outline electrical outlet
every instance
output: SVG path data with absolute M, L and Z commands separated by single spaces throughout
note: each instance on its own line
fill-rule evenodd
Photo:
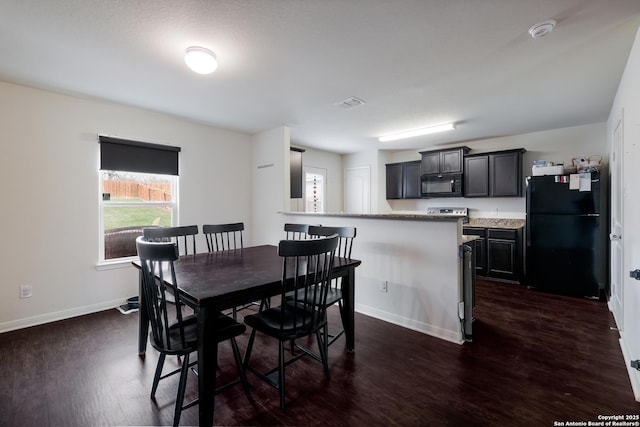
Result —
M 388 282 L 386 281 L 382 281 L 381 283 L 380 281 L 379 290 L 382 292 L 388 292 Z
M 21 286 L 20 287 L 20 297 L 21 299 L 25 298 L 29 298 L 32 297 L 32 286 L 27 285 L 23 285 Z

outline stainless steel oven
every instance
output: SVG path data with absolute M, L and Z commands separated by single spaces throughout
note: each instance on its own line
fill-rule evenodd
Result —
M 427 198 L 442 197 L 463 197 L 462 187 L 463 183 L 463 178 L 462 174 L 449 174 L 445 175 L 421 175 L 421 197 Z

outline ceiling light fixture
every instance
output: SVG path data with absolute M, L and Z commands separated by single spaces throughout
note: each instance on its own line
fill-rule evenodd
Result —
M 193 71 L 200 74 L 209 74 L 213 72 L 217 69 L 218 65 L 217 59 L 214 53 L 210 50 L 203 47 L 192 46 L 187 48 L 184 60 L 187 66 Z
M 536 39 L 541 38 L 545 36 L 553 30 L 556 24 L 556 20 L 549 20 L 533 25 L 528 31 L 532 38 Z
M 455 129 L 455 123 L 448 123 L 446 124 L 438 125 L 406 131 L 401 132 L 382 136 L 378 138 L 380 142 L 385 142 L 408 138 L 418 136 L 441 132 Z

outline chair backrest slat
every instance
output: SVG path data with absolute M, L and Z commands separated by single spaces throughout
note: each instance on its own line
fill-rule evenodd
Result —
M 222 224 L 214 224 L 203 225 L 203 235 L 204 233 L 207 241 L 208 252 L 212 252 L 241 249 L 243 248 L 243 237 L 244 225 L 243 221 L 238 223 Z
M 187 226 L 165 227 L 145 227 L 143 230 L 143 235 L 146 241 L 163 242 L 175 242 L 178 246 L 179 252 L 183 254 L 196 254 L 196 239 L 195 237 L 198 233 L 198 225 L 189 225 Z M 191 253 L 189 250 L 191 246 Z M 191 245 L 187 243 L 191 242 Z

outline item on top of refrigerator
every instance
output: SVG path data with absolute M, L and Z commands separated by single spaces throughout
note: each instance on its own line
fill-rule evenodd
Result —
M 590 171 L 599 171 L 602 159 L 602 156 L 598 155 L 593 155 L 589 157 L 577 157 L 572 159 L 572 163 L 578 173 L 585 170 L 585 169 L 590 168 Z
M 539 161 L 534 161 L 532 168 L 532 176 L 551 175 L 560 175 L 564 173 L 564 166 L 561 164 L 555 166 L 553 162 Z M 535 164 L 538 162 L 546 162 L 543 164 Z

